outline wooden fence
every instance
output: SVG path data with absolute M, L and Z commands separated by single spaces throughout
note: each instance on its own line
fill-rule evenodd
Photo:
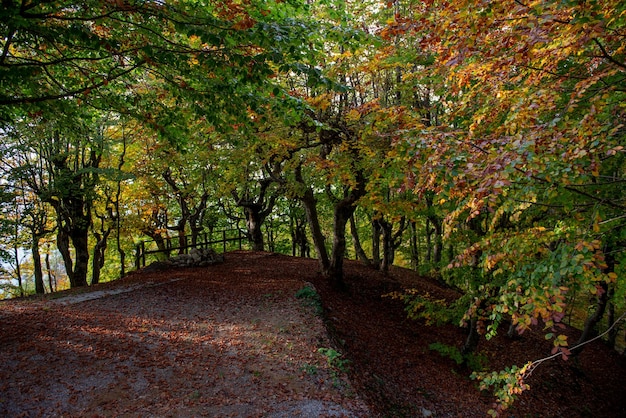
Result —
M 166 258 L 174 253 L 177 254 L 188 253 L 189 249 L 194 248 L 207 248 L 211 247 L 216 250 L 220 249 L 225 252 L 232 248 L 242 250 L 242 244 L 246 237 L 242 231 L 238 229 L 229 229 L 210 233 L 204 233 L 198 234 L 195 244 L 192 240 L 192 236 L 188 235 L 183 237 L 176 236 L 172 237 L 167 237 L 163 239 L 163 244 L 165 248 L 159 248 L 155 240 L 149 240 L 143 241 L 136 245 L 135 258 L 135 267 L 138 269 L 146 266 L 146 258 L 152 255 L 165 254 Z

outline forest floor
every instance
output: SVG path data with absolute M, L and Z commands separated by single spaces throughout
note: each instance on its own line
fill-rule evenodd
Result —
M 159 270 L 147 268 L 111 283 L 34 298 L 0 302 L 0 416 L 183 417 L 484 417 L 494 401 L 489 393 L 479 391 L 468 369 L 428 348 L 433 342 L 460 347 L 465 333 L 455 325 L 433 326 L 407 319 L 401 302 L 382 295 L 411 287 L 434 298 L 451 300 L 455 292 L 409 270 L 394 268 L 387 276 L 356 262 L 345 263 L 347 290 L 338 291 L 318 274 L 317 261 L 259 252 L 227 252 L 224 263 L 202 268 Z M 590 343 L 576 359 L 545 361 L 527 381 L 531 386 L 506 414 L 512 417 L 626 417 L 626 359 L 600 342 Z M 552 347 L 539 329 L 512 341 L 504 336 L 481 342 L 477 351 L 491 371 L 545 357 Z M 321 298 L 322 314 L 310 292 L 300 290 L 312 284 Z M 570 341 L 575 341 L 577 330 L 567 329 Z

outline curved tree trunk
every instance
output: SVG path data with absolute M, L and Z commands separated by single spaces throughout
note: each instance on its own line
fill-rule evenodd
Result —
M 91 284 L 99 284 L 101 275 L 101 270 L 104 265 L 105 261 L 105 255 L 107 247 L 107 241 L 111 230 L 107 229 L 102 235 L 95 233 L 94 235 L 97 241 L 94 247 L 94 251 L 92 263 L 92 280 Z
M 64 263 L 65 270 L 71 285 L 74 283 L 74 269 L 73 262 L 70 251 L 69 246 L 69 236 L 67 232 L 63 226 L 59 224 L 56 238 L 57 248 L 60 253 Z
M 329 269 L 330 262 L 327 250 L 325 244 L 325 239 L 320 226 L 317 209 L 317 202 L 312 189 L 304 181 L 302 175 L 302 168 L 299 164 L 295 169 L 295 180 L 304 187 L 304 193 L 299 198 L 305 210 L 306 217 L 309 225 L 320 269 L 323 273 Z
M 350 218 L 350 224 L 351 234 L 354 246 L 356 257 L 364 263 L 370 267 L 371 263 L 362 247 L 359 236 L 355 218 L 353 214 Z
M 311 233 L 320 268 L 322 271 L 326 271 L 330 264 L 328 253 L 325 244 L 325 239 L 321 230 L 317 211 L 316 202 L 313 192 L 310 188 L 307 188 L 304 195 L 301 200 L 305 209 L 305 212 Z

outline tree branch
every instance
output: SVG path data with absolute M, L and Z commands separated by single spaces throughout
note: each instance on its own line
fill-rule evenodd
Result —
M 626 318 L 626 311 L 606 330 L 601 334 L 595 337 L 576 345 L 576 346 L 569 348 L 569 351 L 573 351 L 579 349 L 579 348 L 601 338 L 606 335 L 623 320 Z M 534 369 L 542 363 L 549 360 L 553 359 L 559 356 L 563 355 L 563 353 L 559 351 L 559 352 L 544 358 L 536 360 L 532 362 L 524 376 L 524 379 L 528 377 L 533 373 Z
M 145 64 L 147 62 L 142 60 L 130 68 L 112 76 L 110 75 L 105 79 L 100 82 L 64 93 L 34 97 L 22 97 L 10 98 L 6 97 L 0 98 L 0 105 L 14 105 L 30 103 L 39 103 L 47 101 L 69 98 L 97 89 L 106 85 L 111 81 L 126 75 Z
M 626 70 L 626 64 L 620 62 L 614 59 L 608 52 L 600 42 L 597 38 L 593 38 L 594 43 L 599 47 L 603 55 L 602 56 L 610 62 L 620 67 L 625 70 Z

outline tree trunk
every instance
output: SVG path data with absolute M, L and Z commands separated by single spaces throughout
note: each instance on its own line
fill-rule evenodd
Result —
M 298 214 L 293 214 L 290 217 L 290 230 L 292 241 L 292 256 L 307 257 L 308 249 L 308 243 L 306 233 L 306 215 L 303 220 Z
M 343 277 L 343 262 L 345 257 L 346 247 L 346 241 L 345 236 L 347 223 L 354 212 L 355 208 L 350 200 L 345 200 L 338 203 L 335 209 L 334 214 L 333 233 L 334 231 L 333 245 L 329 267 L 326 272 L 329 278 L 341 289 L 345 289 L 345 283 Z
M 90 254 L 89 256 L 88 235 L 88 228 L 79 227 L 75 226 L 72 230 L 70 236 L 74 248 L 76 261 L 74 265 L 74 270 L 70 282 L 72 288 L 77 287 L 87 286 L 87 281 L 88 269 Z
M 425 224 L 426 249 L 426 255 L 425 262 L 430 264 L 432 261 L 432 235 L 433 231 L 430 226 L 430 221 L 427 217 Z
M 179 249 L 178 255 L 183 254 L 184 254 L 188 252 L 187 235 L 186 237 L 185 230 L 185 224 L 182 224 L 177 230 Z
M 609 290 L 608 283 L 604 282 L 600 282 L 596 298 L 596 306 L 593 313 L 586 319 L 581 335 L 575 345 L 581 344 L 596 336 L 597 334 L 597 326 L 603 317 L 609 303 Z M 614 272 L 615 266 L 615 260 L 613 256 L 607 256 L 606 258 L 607 268 L 605 269 L 605 273 Z M 576 355 L 582 352 L 583 346 L 578 349 L 574 354 Z
M 125 277 L 126 273 L 125 272 L 125 264 L 126 254 L 121 245 L 120 236 L 120 229 L 119 224 L 118 222 L 116 237 L 116 242 L 117 250 L 119 255 L 120 271 L 120 276 L 118 277 L 122 278 Z
M 441 263 L 442 259 L 443 239 L 443 221 L 441 218 L 434 216 L 430 216 L 429 219 L 431 224 L 433 225 L 434 241 L 432 256 L 432 262 L 437 266 Z
M 382 252 L 383 257 L 380 265 L 379 270 L 385 273 L 388 272 L 390 261 L 391 243 L 392 225 L 381 217 L 378 221 L 381 233 L 383 251 Z
M 356 185 L 352 188 L 344 187 L 343 198 L 335 204 L 333 230 L 334 235 L 332 253 L 329 267 L 326 273 L 338 288 L 342 289 L 346 288 L 343 275 L 343 263 L 346 251 L 346 240 L 345 236 L 346 230 L 346 224 L 353 215 L 356 209 L 356 203 L 360 198 L 366 194 L 366 180 L 362 170 L 356 170 Z
M 120 200 L 122 194 L 121 181 L 117 181 L 117 186 L 116 195 L 114 203 L 115 213 L 116 242 L 117 251 L 119 255 L 120 269 L 120 273 L 119 277 L 122 278 L 126 276 L 125 265 L 126 254 L 121 245 L 121 223 Z M 122 129 L 122 140 L 123 148 L 119 160 L 118 169 L 121 173 L 124 164 L 127 146 L 126 135 L 125 137 L 124 132 Z
M 105 255 L 107 247 L 107 240 L 111 230 L 107 230 L 101 235 L 97 233 L 93 233 L 97 241 L 94 247 L 94 253 L 92 263 L 92 280 L 91 284 L 99 284 L 101 275 L 101 270 L 104 265 L 105 261 Z
M 14 252 L 14 257 L 16 265 L 15 271 L 17 276 L 18 286 L 20 290 L 20 296 L 23 297 L 24 295 L 23 282 L 22 278 L 20 262 L 19 257 L 19 248 L 17 242 L 18 242 L 17 238 L 18 232 L 18 225 L 16 222 L 15 229 L 16 235 L 13 248 Z
M 473 317 L 470 322 L 467 336 L 463 346 L 461 350 L 461 355 L 465 356 L 474 352 L 477 348 L 480 337 L 477 327 L 478 321 L 476 317 Z
M 410 240 L 411 258 L 411 268 L 416 271 L 418 270 L 420 262 L 419 255 L 419 243 L 417 230 L 417 226 L 415 220 L 410 223 L 411 227 L 411 236 Z
M 34 273 L 35 286 L 35 290 L 37 294 L 44 294 L 45 290 L 43 278 L 43 274 L 41 260 L 39 245 L 39 237 L 35 234 L 33 234 L 32 241 L 31 249 L 33 261 Z
M 330 264 L 328 253 L 325 244 L 325 239 L 321 230 L 317 211 L 316 202 L 313 192 L 310 188 L 307 188 L 304 195 L 301 198 L 311 233 L 319 265 L 322 271 L 326 271 Z
M 269 252 L 275 252 L 275 240 L 274 229 L 271 221 L 269 224 L 265 222 L 265 227 L 267 235 L 267 248 Z
M 372 263 L 375 268 L 379 269 L 381 265 L 380 251 L 380 247 L 381 229 L 379 224 L 377 220 L 373 218 L 372 223 Z
M 393 233 L 393 224 L 387 221 L 381 216 L 378 220 L 379 227 L 382 234 L 383 250 L 383 257 L 382 262 L 380 265 L 380 271 L 387 272 L 394 261 L 396 251 L 402 243 L 402 236 L 406 228 L 406 221 L 404 217 L 402 217 L 397 231 Z
M 351 234 L 353 242 L 356 255 L 358 259 L 370 267 L 371 263 L 361 245 L 355 218 L 353 214 L 350 218 L 350 224 Z
M 258 208 L 254 205 L 248 205 L 244 207 L 244 211 L 246 216 L 246 223 L 249 239 L 252 246 L 252 251 L 264 251 L 265 247 L 263 233 L 261 227 L 263 220 L 261 216 L 260 209 L 262 208 Z
M 48 273 L 48 282 L 51 294 L 52 293 L 56 291 L 56 278 L 53 273 L 51 268 L 49 251 L 47 251 L 45 257 L 46 268 Z
M 596 326 L 601 320 L 604 315 L 608 302 L 608 288 L 606 283 L 602 282 L 600 286 L 602 290 L 597 293 L 599 293 L 596 299 L 596 306 L 592 314 L 588 316 L 583 328 L 582 333 L 578 340 L 574 345 L 575 346 L 583 343 L 596 336 L 597 332 Z M 584 346 L 576 350 L 575 354 L 581 353 Z
M 74 282 L 74 269 L 73 262 L 70 251 L 69 246 L 69 236 L 66 230 L 60 222 L 63 222 L 59 220 L 59 222 L 56 240 L 57 242 L 57 248 L 61 255 L 63 260 L 66 273 L 71 284 Z

